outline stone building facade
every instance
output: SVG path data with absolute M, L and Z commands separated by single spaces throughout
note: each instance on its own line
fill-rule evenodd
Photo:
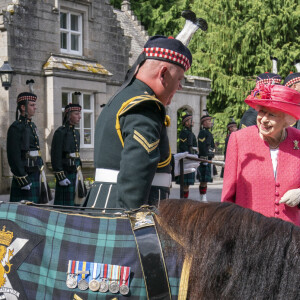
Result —
M 0 193 L 5 193 L 9 191 L 11 175 L 7 161 L 6 152 L 6 136 L 8 127 L 15 120 L 16 104 L 17 95 L 21 92 L 28 91 L 27 80 L 32 78 L 35 82 L 34 91 L 38 98 L 37 103 L 37 111 L 34 120 L 38 128 L 43 158 L 47 166 L 47 176 L 51 176 L 50 150 L 53 133 L 62 123 L 62 109 L 67 103 L 77 101 L 74 95 L 75 90 L 82 92 L 78 102 L 83 106 L 82 119 L 79 128 L 81 135 L 81 155 L 83 162 L 84 171 L 88 176 L 93 176 L 93 162 L 94 128 L 96 120 L 102 110 L 101 105 L 105 104 L 121 84 L 128 68 L 136 58 L 148 36 L 131 12 L 129 1 L 123 1 L 122 11 L 114 10 L 107 0 L 13 0 L 15 13 L 11 16 L 6 10 L 12 0 L 0 0 L 0 56 L 0 66 L 7 60 L 15 71 L 12 85 L 7 92 L 0 86 Z M 184 107 L 194 114 L 196 134 L 200 128 L 200 113 L 206 105 L 206 97 L 210 91 L 210 79 L 187 76 L 185 80 L 184 89 L 176 94 L 172 103 L 167 109 L 171 117 L 172 122 L 169 132 L 172 151 L 176 153 L 176 146 L 177 110 Z M 129 32 L 123 28 L 130 28 Z

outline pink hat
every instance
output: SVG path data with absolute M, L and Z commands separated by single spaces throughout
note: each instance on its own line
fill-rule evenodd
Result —
M 297 91 L 286 86 L 270 84 L 257 83 L 256 87 L 251 93 L 245 100 L 248 105 L 254 108 L 259 105 L 269 108 L 273 108 L 288 114 L 292 116 L 297 119 L 300 119 L 300 93 Z

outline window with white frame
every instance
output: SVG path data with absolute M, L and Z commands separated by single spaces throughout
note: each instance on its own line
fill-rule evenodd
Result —
M 82 55 L 82 19 L 82 15 L 71 12 L 61 11 L 60 14 L 60 44 L 61 52 L 64 53 L 79 55 Z
M 77 104 L 81 105 L 82 108 L 81 113 L 81 119 L 79 124 L 77 127 L 80 133 L 80 148 L 90 148 L 94 147 L 94 94 L 82 93 L 81 95 L 75 96 L 73 91 L 66 91 L 62 93 L 62 114 L 63 114 L 65 106 L 70 103 Z

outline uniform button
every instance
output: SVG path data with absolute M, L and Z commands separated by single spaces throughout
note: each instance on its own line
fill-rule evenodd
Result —
M 277 190 L 275 193 L 275 196 L 279 196 L 279 192 Z
M 276 212 L 274 213 L 279 214 L 279 210 L 276 206 L 275 211 Z
M 279 187 L 280 185 L 281 184 L 277 182 L 276 185 L 276 187 Z
M 279 205 L 279 199 L 276 199 L 275 202 L 276 205 Z

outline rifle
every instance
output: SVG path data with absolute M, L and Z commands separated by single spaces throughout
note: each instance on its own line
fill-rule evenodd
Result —
M 225 166 L 225 162 L 219 161 L 210 160 L 199 158 L 194 157 L 189 155 L 188 155 L 182 159 L 181 158 L 179 162 L 180 164 L 180 198 L 183 198 L 184 190 L 183 192 L 184 180 L 184 168 L 183 159 L 187 159 L 196 161 L 208 163 L 223 167 Z
M 184 158 L 187 159 L 188 159 L 196 161 L 208 163 L 223 167 L 225 166 L 225 162 L 219 161 L 210 160 L 201 158 L 198 158 L 192 157 L 188 155 Z

